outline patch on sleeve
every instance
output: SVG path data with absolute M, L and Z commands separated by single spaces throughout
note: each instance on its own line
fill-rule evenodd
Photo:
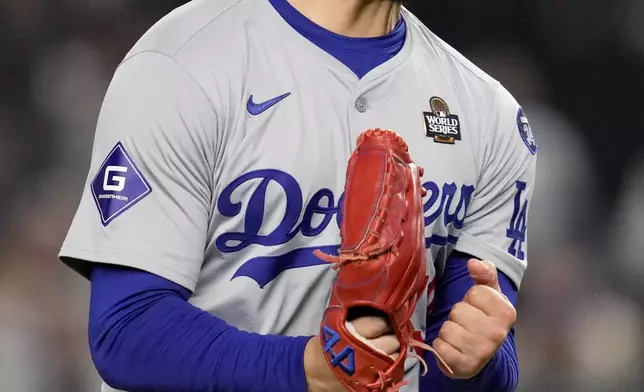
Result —
M 530 151 L 534 155 L 537 151 L 538 147 L 535 140 L 527 117 L 524 112 L 525 111 L 520 107 L 517 116 L 517 123 L 520 134 L 524 142 Z
M 118 142 L 105 159 L 91 184 L 91 190 L 101 218 L 102 224 L 106 226 L 121 214 L 136 204 L 153 191 L 149 184 L 142 174 L 135 165 L 134 161 L 124 148 L 121 142 Z

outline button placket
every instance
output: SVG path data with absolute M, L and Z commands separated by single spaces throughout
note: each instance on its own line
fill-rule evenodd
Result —
M 368 109 L 367 101 L 365 97 L 364 99 L 364 96 L 359 96 L 355 102 L 355 107 L 357 111 L 361 113 L 365 113 Z

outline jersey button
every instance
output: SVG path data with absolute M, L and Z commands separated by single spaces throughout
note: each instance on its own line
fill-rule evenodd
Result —
M 367 99 L 362 96 L 358 98 L 355 103 L 355 107 L 358 112 L 363 113 L 367 111 Z

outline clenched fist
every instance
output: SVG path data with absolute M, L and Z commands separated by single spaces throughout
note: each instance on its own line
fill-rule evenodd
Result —
M 439 332 L 439 337 L 434 340 L 432 346 L 451 368 L 452 374 L 441 365 L 442 372 L 450 378 L 459 379 L 468 379 L 477 375 L 496 353 L 503 344 L 509 332 L 516 320 L 516 309 L 503 294 L 499 285 L 496 267 L 491 263 L 485 262 L 472 258 L 468 263 L 468 271 L 476 284 L 466 294 L 462 301 L 454 305 L 447 320 L 442 326 Z

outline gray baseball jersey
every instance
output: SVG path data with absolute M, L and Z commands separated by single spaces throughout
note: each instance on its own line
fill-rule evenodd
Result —
M 403 10 L 408 32 L 403 49 L 394 57 L 359 80 L 348 68 L 294 31 L 265 0 L 196 0 L 170 14 L 143 36 L 120 65 L 106 95 L 97 126 L 90 171 L 80 204 L 59 256 L 85 276 L 92 262 L 129 266 L 162 276 L 195 292 L 190 302 L 241 329 L 266 334 L 307 335 L 317 333 L 334 275 L 331 268 L 313 255 L 313 250 L 337 251 L 346 165 L 360 133 L 369 128 L 390 128 L 400 133 L 410 146 L 411 156 L 424 168 L 426 239 L 429 272 L 434 278 L 454 249 L 492 261 L 519 286 L 525 267 L 527 206 L 534 186 L 536 146 L 524 112 L 504 88 L 435 36 L 407 10 Z M 416 327 L 424 330 L 426 308 L 433 295 L 432 288 L 413 316 Z M 418 365 L 408 361 L 409 391 L 417 390 Z

